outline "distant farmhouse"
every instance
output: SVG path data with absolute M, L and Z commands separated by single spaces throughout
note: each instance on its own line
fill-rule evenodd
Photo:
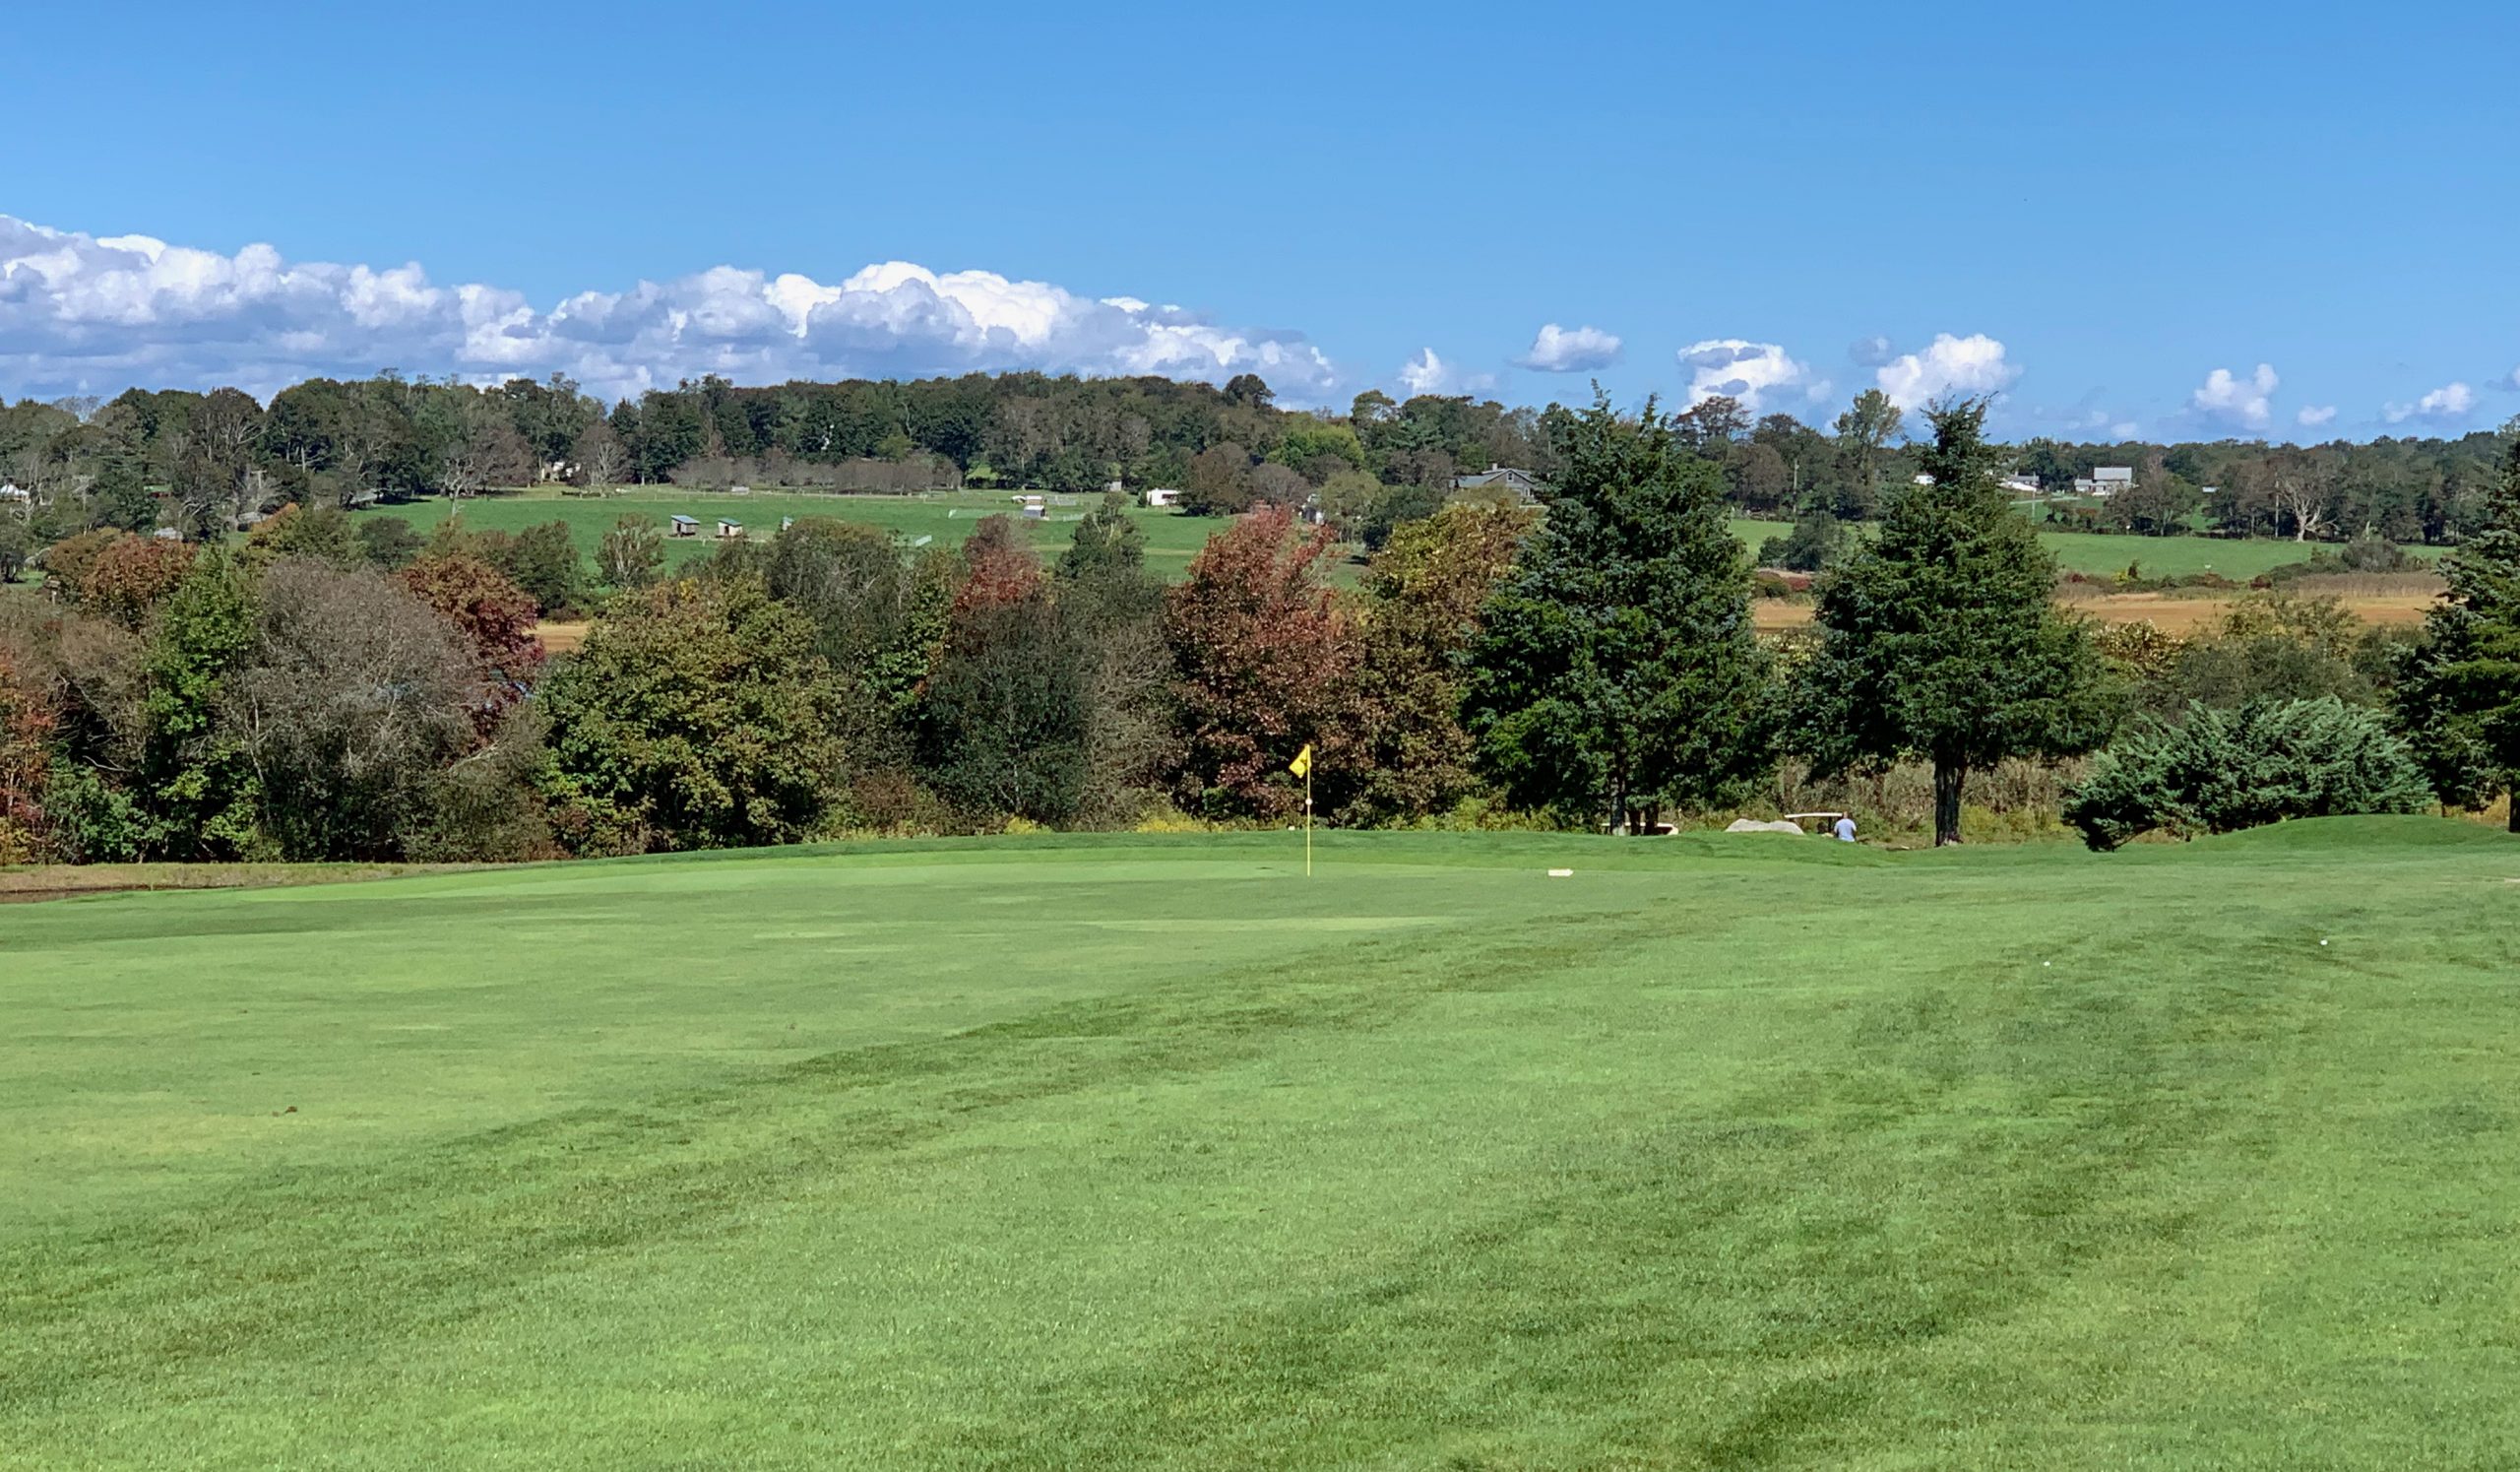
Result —
M 2074 482 L 2075 494 L 2104 499 L 2132 488 L 2135 471 L 2127 467 L 2097 467 L 2090 478 L 2078 478 Z
M 1517 501 L 1527 503 L 1536 501 L 1543 486 L 1538 479 L 1524 470 L 1490 464 L 1490 468 L 1483 472 L 1456 476 L 1452 486 L 1456 491 L 1490 497 L 1509 495 Z

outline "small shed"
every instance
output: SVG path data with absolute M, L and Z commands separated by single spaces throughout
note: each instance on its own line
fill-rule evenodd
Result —
M 698 536 L 699 522 L 695 517 L 677 514 L 669 517 L 669 536 L 676 538 L 689 538 Z
M 1026 502 L 1021 509 L 1022 518 L 1029 520 L 1044 520 L 1046 516 L 1047 506 L 1038 498 Z
M 1181 493 L 1177 488 L 1149 488 L 1144 495 L 1145 504 L 1150 507 L 1164 507 L 1178 504 Z
M 731 519 L 722 518 L 717 523 L 719 540 L 741 540 L 745 535 L 742 523 Z

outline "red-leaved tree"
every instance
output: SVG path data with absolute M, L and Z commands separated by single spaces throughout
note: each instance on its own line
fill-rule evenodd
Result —
M 532 682 L 541 667 L 545 653 L 536 633 L 538 609 L 534 599 L 488 562 L 461 552 L 427 554 L 394 576 L 457 630 L 481 663 L 488 677 L 481 719 L 485 725 L 515 701 L 517 685 Z
M 1209 541 L 1166 601 L 1166 634 L 1174 659 L 1182 735 L 1175 784 L 1179 800 L 1200 810 L 1279 819 L 1300 811 L 1304 786 L 1286 769 L 1304 744 L 1313 745 L 1320 811 L 1335 810 L 1355 779 L 1348 761 L 1354 743 L 1351 706 L 1359 651 L 1356 624 L 1324 580 L 1334 535 L 1326 526 L 1301 532 L 1284 507 L 1250 512 Z
M 987 608 L 1020 603 L 1043 591 L 1044 570 L 1040 556 L 1025 540 L 1013 518 L 1000 514 L 982 519 L 962 548 L 960 576 L 955 585 L 951 608 L 951 615 L 964 615 Z
M 23 864 L 40 857 L 44 832 L 43 797 L 48 764 L 47 739 L 56 719 L 46 692 L 25 675 L 9 648 L 0 645 L 0 864 Z
M 192 565 L 196 549 L 183 544 L 125 534 L 98 547 L 79 572 L 78 604 L 88 610 L 132 629 L 139 629 L 156 608 L 170 596 Z

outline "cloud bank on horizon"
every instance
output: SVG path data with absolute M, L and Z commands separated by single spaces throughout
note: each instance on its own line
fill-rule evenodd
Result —
M 305 376 L 363 376 L 387 367 L 482 379 L 563 372 L 609 397 L 714 372 L 746 382 L 1026 369 L 1216 380 L 1254 371 L 1292 399 L 1321 393 L 1336 380 L 1330 360 L 1295 332 L 1226 329 L 1191 311 L 1124 297 L 1087 298 L 1052 285 L 978 271 L 940 273 L 903 261 L 870 265 L 836 284 L 724 266 L 621 291 L 583 291 L 539 311 L 519 292 L 481 284 L 436 286 L 417 264 L 389 268 L 286 260 L 272 245 L 252 244 L 229 256 L 136 235 L 94 237 L 0 216 L 0 377 L 54 392 L 231 384 L 264 396 Z
M 1094 297 L 978 269 L 943 273 L 901 260 L 870 265 L 836 283 L 727 266 L 615 291 L 582 290 L 542 310 L 515 290 L 484 284 L 436 285 L 416 263 L 388 268 L 289 260 L 266 243 L 225 255 L 140 235 L 93 236 L 0 215 L 0 389 L 38 395 L 232 384 L 263 397 L 306 376 L 363 376 L 388 368 L 480 381 L 562 373 L 610 398 L 714 372 L 744 383 L 1033 369 L 1093 375 L 1148 375 L 1218 382 L 1257 372 L 1291 405 L 1332 404 L 1368 380 L 1343 372 L 1298 331 L 1228 328 L 1194 311 L 1124 296 Z M 1940 397 L 2010 391 L 2025 371 L 1998 338 L 1943 332 L 1912 352 L 1879 335 L 1856 340 L 1846 352 L 1857 380 L 1912 412 Z M 1755 415 L 1784 412 L 1822 421 L 1841 385 L 1780 344 L 1731 336 L 1701 340 L 1676 352 L 1690 405 L 1725 394 Z M 2163 418 L 2204 433 L 2265 435 L 2279 422 L 2276 370 L 2262 362 L 2245 376 L 2220 367 Z M 1623 362 L 1623 338 L 1600 326 L 1547 321 L 1505 366 L 1552 376 L 1597 372 Z M 2456 433 L 2476 422 L 2486 396 L 2464 379 L 2374 409 L 2371 428 Z M 1499 378 L 1425 348 L 1382 380 L 1408 393 L 1488 393 Z M 2065 416 L 2032 408 L 2030 421 L 2132 437 L 2134 419 L 2087 408 Z M 2339 406 L 2313 403 L 2283 414 L 2299 429 L 2324 435 L 2339 428 Z M 2520 391 L 2520 369 L 2483 382 L 2491 391 Z

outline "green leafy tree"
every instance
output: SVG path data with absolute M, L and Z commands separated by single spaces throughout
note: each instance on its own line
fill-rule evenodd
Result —
M 258 821 L 258 791 L 252 767 L 220 715 L 228 688 L 251 655 L 257 634 L 258 591 L 249 570 L 219 548 L 204 549 L 159 611 L 143 664 L 145 732 L 138 782 L 147 823 L 135 834 L 142 851 L 126 856 L 215 860 L 255 856 L 265 849 Z
M 548 722 L 552 756 L 544 785 L 562 842 L 584 854 L 697 849 L 793 842 L 809 835 L 834 804 L 848 754 L 838 733 L 838 691 L 807 615 L 772 599 L 757 579 L 682 580 L 622 597 L 591 629 L 584 647 L 544 682 L 539 703 Z
M 367 546 L 360 542 L 350 516 L 336 505 L 293 505 L 286 506 L 255 527 L 246 539 L 249 551 L 263 557 L 319 561 L 345 568 L 362 566 L 369 561 Z
M 2289 819 L 2355 814 L 2419 812 L 2429 805 L 2432 795 L 2418 762 L 2377 712 L 2326 699 L 2251 702 L 2234 711 L 2194 705 L 2176 725 L 2147 716 L 2109 749 L 2068 799 L 2064 814 L 2094 849 L 2110 850 L 2145 832 L 2162 831 L 2182 837 L 2229 832 Z
M 357 521 L 356 536 L 361 550 L 368 564 L 385 571 L 395 571 L 407 566 L 420 554 L 424 542 L 409 522 L 398 516 L 370 515 Z
M 1142 645 L 1163 606 L 1164 584 L 1145 570 L 1145 534 L 1128 513 L 1128 497 L 1113 493 L 1078 524 L 1069 547 L 1063 550 L 1053 569 L 1056 597 L 1065 616 L 1085 638 L 1118 638 L 1135 648 Z
M 1539 519 L 1531 508 L 1464 503 L 1397 529 L 1366 570 L 1360 668 L 1357 676 L 1362 781 L 1342 822 L 1382 822 L 1442 813 L 1479 790 L 1474 743 L 1461 722 L 1464 686 L 1462 656 L 1480 630 L 1482 610 L 1511 570 L 1518 549 Z
M 973 816 L 1012 815 L 1054 826 L 1074 819 L 1086 791 L 1091 655 L 1078 627 L 1056 601 L 1039 560 L 1007 518 L 989 518 L 964 548 L 962 574 L 952 598 L 941 644 L 918 700 L 923 763 L 941 797 Z
M 1822 773 L 1914 758 L 1932 763 L 1936 844 L 1959 842 L 1961 797 L 1968 775 L 2012 756 L 2056 757 L 2089 750 L 2107 736 L 2110 713 L 2097 656 L 2086 629 L 2054 608 L 2055 564 L 1995 480 L 1993 450 L 1983 439 L 1985 400 L 1961 400 L 1929 410 L 1935 438 L 1922 460 L 1930 483 L 1901 486 L 1891 494 L 1878 537 L 1863 543 L 1819 584 L 1818 646 L 1802 672 L 1792 730 Z
M 1479 765 L 1518 806 L 1548 808 L 1567 818 L 1601 816 L 1633 832 L 1642 806 L 1718 801 L 1769 764 L 1768 667 L 1751 627 L 1749 561 L 1730 534 L 1720 471 L 1687 451 L 1652 401 L 1635 419 L 1620 416 L 1601 394 L 1566 433 L 1556 491 L 1512 579 L 1486 604 L 1481 631 L 1469 650 L 1464 723 L 1477 744 Z
M 2514 438 L 2501 474 L 2488 500 L 2484 526 L 2441 563 L 2448 588 L 2426 614 L 2424 639 L 2405 664 L 2397 689 L 2397 712 L 2441 798 L 2465 806 L 2482 806 L 2498 793 L 2513 795 L 2509 827 L 2520 834 L 2520 437 Z
M 662 534 L 650 519 L 642 517 L 622 517 L 599 538 L 596 558 L 598 579 L 615 590 L 633 590 L 652 586 L 662 575 L 665 557 Z
M 1878 389 L 1867 389 L 1856 397 L 1848 411 L 1840 415 L 1833 424 L 1845 464 L 1840 511 L 1851 519 L 1869 516 L 1880 503 L 1882 471 L 1888 448 L 1898 438 L 1903 428 L 1904 412 Z
M 1855 540 L 1844 522 L 1825 509 L 1814 509 L 1797 519 L 1788 536 L 1765 539 L 1757 553 L 1759 566 L 1815 573 L 1842 560 Z

